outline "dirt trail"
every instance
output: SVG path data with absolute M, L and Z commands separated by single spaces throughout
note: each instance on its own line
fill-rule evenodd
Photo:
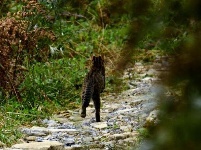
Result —
M 162 61 L 161 57 L 158 56 L 153 63 L 145 64 L 146 63 L 137 62 L 132 68 L 128 68 L 125 72 L 123 78 L 128 89 L 119 94 L 112 94 L 102 97 L 101 120 L 100 124 L 95 122 L 94 112 L 94 108 L 92 104 L 87 108 L 87 116 L 84 120 L 80 116 L 80 110 L 68 111 L 55 115 L 50 119 L 43 120 L 44 127 L 35 127 L 21 129 L 26 136 L 24 143 L 13 145 L 10 149 L 32 149 L 36 150 L 43 149 L 43 150 L 48 149 L 60 150 L 67 149 L 109 149 L 128 149 L 135 145 L 138 140 L 139 133 L 137 131 L 146 123 L 157 123 L 157 100 L 156 95 L 162 88 L 157 84 L 161 81 L 158 78 L 159 73 L 165 69 L 167 62 Z

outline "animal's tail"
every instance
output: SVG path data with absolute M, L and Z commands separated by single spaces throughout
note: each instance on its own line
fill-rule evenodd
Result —
M 93 79 L 89 79 L 91 80 L 87 82 L 85 82 L 85 84 L 83 88 L 82 97 L 82 107 L 88 107 L 90 102 L 90 100 L 92 96 L 94 88 L 92 87 L 94 86 L 93 83 Z

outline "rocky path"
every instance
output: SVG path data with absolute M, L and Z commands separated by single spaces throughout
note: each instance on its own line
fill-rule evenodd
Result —
M 165 66 L 167 62 L 160 61 L 156 61 L 151 64 L 144 64 L 140 62 L 136 63 L 133 67 L 126 70 L 123 78 L 128 87 L 127 90 L 117 95 L 115 94 L 110 94 L 102 98 L 101 120 L 100 124 L 95 122 L 94 113 L 94 108 L 92 104 L 87 109 L 87 116 L 84 120 L 80 116 L 79 110 L 63 112 L 54 116 L 50 119 L 43 120 L 43 126 L 36 126 L 29 128 L 22 128 L 21 131 L 26 135 L 24 141 L 20 144 L 13 145 L 9 150 L 19 149 L 26 150 L 24 149 L 41 150 L 59 150 L 96 149 L 110 150 L 113 149 L 128 149 L 135 145 L 138 140 L 139 133 L 137 131 L 146 123 L 157 123 L 157 102 L 156 93 L 160 90 L 160 86 L 157 84 L 159 80 L 158 75 Z M 162 60 L 159 56 L 158 60 Z

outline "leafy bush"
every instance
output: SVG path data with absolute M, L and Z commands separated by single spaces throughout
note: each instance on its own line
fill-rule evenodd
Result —
M 29 64 L 35 60 L 39 61 L 43 58 L 47 58 L 48 54 L 47 49 L 47 43 L 55 39 L 54 33 L 46 31 L 44 28 L 38 28 L 34 29 L 34 28 L 29 29 L 30 22 L 23 19 L 26 16 L 23 11 L 20 11 L 15 14 L 8 13 L 7 17 L 0 19 L 0 38 L 1 36 L 0 44 L 1 48 L 0 55 L 0 78 L 1 76 L 0 87 L 2 88 L 4 95 L 10 96 L 15 95 L 18 101 L 21 101 L 21 96 L 18 88 L 21 82 L 23 82 L 24 77 L 24 73 L 27 69 L 24 67 L 25 59 Z M 41 40 L 43 43 L 43 45 L 40 44 Z

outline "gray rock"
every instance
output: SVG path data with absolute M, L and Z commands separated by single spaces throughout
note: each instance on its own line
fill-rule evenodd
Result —
M 131 138 L 127 138 L 123 140 L 125 142 L 123 143 L 128 143 L 133 145 L 137 142 L 137 138 L 135 137 L 129 137 Z
M 34 129 L 35 127 L 30 128 L 32 129 L 24 128 L 21 129 L 22 133 L 27 134 L 29 136 L 45 136 L 49 133 L 48 132 L 47 130 L 40 130 L 36 129 L 38 128 Z M 42 128 L 45 129 L 47 128 Z
M 67 123 L 63 123 L 63 124 L 57 126 L 58 129 L 75 129 L 75 126 L 72 124 Z
M 123 134 L 126 138 L 130 137 L 134 138 L 138 136 L 139 134 L 139 133 L 135 131 L 133 132 L 124 132 Z
M 123 115 L 124 114 L 127 112 L 132 112 L 136 110 L 136 108 L 130 108 L 128 109 L 118 110 L 116 113 Z
M 35 141 L 38 142 L 43 142 L 44 140 L 44 138 L 42 137 L 37 137 Z
M 87 145 L 86 148 L 91 150 L 94 149 L 100 149 L 104 148 L 104 144 L 92 144 L 94 143 Z
M 24 140 L 29 142 L 30 141 L 36 141 L 36 136 L 28 136 L 24 138 Z
M 97 122 L 95 123 L 91 123 L 90 125 L 95 128 L 99 129 L 103 129 L 107 127 L 108 127 L 107 122 Z
M 65 146 L 71 146 L 75 144 L 75 139 L 71 137 L 72 138 L 64 138 L 63 137 L 62 142 L 63 144 L 64 142 Z
M 83 146 L 81 145 L 73 145 L 70 147 L 65 147 L 65 150 L 82 150 L 83 148 Z
M 151 68 L 151 69 L 148 70 L 147 75 L 152 76 L 157 74 L 159 72 L 157 71 L 156 70 Z
M 111 135 L 108 137 L 110 141 L 111 140 L 116 140 L 125 139 L 127 136 L 123 134 L 114 134 L 112 135 Z
M 114 149 L 115 145 L 115 141 L 108 141 L 110 142 L 105 142 L 104 144 L 105 146 L 105 150 L 109 150 Z
M 83 137 L 82 140 L 84 143 L 89 143 L 93 141 L 93 138 L 91 137 Z
M 58 124 L 55 120 L 51 120 L 45 119 L 41 122 L 44 124 L 48 125 L 48 127 L 54 127 L 58 125 Z
M 64 150 L 64 145 L 62 143 L 55 141 L 46 141 L 42 142 L 34 142 L 30 143 L 16 144 L 12 146 L 12 149 L 16 149 L 31 150 Z
M 146 119 L 146 120 L 145 126 L 149 126 L 152 125 L 150 126 L 156 125 L 159 121 L 157 115 L 158 117 L 159 110 L 153 110 L 152 113 L 151 111 L 149 115 Z
M 28 135 L 31 134 L 29 135 L 42 136 L 49 134 L 47 133 L 56 132 L 79 132 L 75 129 L 60 129 L 56 128 L 58 129 L 53 128 L 49 128 L 41 127 L 33 126 L 33 127 L 29 129 L 29 131 L 30 133 L 27 132 L 26 131 L 26 135 L 28 133 Z
M 120 129 L 125 132 L 131 132 L 133 128 L 131 125 L 126 125 L 128 126 L 120 126 Z

